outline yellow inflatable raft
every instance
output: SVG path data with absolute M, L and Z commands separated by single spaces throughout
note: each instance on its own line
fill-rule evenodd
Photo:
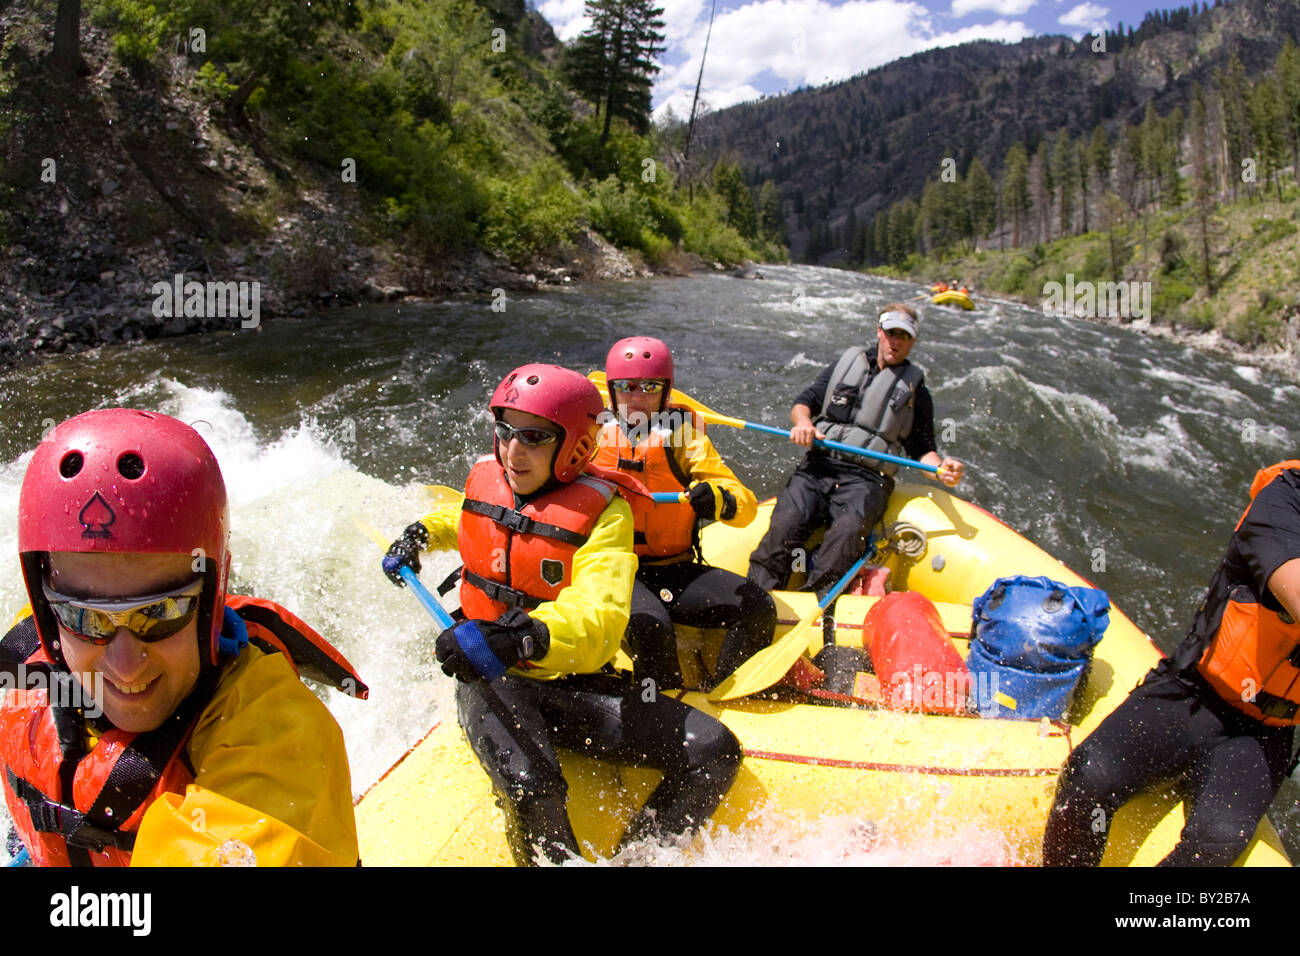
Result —
M 974 309 L 974 305 L 969 295 L 958 290 L 949 290 L 932 295 L 932 302 L 937 305 L 956 306 L 968 311 Z
M 1067 723 L 897 712 L 875 707 L 841 706 L 792 691 L 777 699 L 746 699 L 713 705 L 702 692 L 684 692 L 681 699 L 726 721 L 744 747 L 746 758 L 736 782 L 713 818 L 713 826 L 737 829 L 782 816 L 796 833 L 832 816 L 859 820 L 896 846 L 936 838 L 975 825 L 988 841 L 1000 844 L 997 862 L 1037 865 L 1057 773 L 1070 752 L 1123 698 L 1160 656 L 1156 648 L 1119 609 L 1112 607 L 1107 630 Z M 503 820 L 486 776 L 456 725 L 437 725 L 358 801 L 356 810 L 362 857 L 366 865 L 509 865 Z M 898 485 L 884 522 L 906 522 L 924 533 L 924 553 L 888 552 L 883 559 L 894 590 L 917 590 L 936 602 L 953 644 L 965 656 L 973 602 L 996 578 L 1015 574 L 1045 575 L 1072 585 L 1088 583 L 987 513 L 933 485 Z M 590 858 L 612 855 L 630 817 L 657 784 L 657 772 L 600 763 L 576 754 L 562 753 L 574 832 Z M 1132 801 L 1114 818 L 1104 865 L 1152 865 L 1169 852 L 1182 827 L 1182 805 L 1152 797 Z M 748 529 L 712 524 L 702 534 L 708 562 L 741 573 L 772 512 L 768 501 Z M 876 597 L 844 596 L 833 606 L 835 642 L 861 647 L 861 622 Z M 1271 824 L 1265 818 L 1239 864 L 1289 865 Z M 775 592 L 782 633 L 817 606 L 813 594 Z M 705 644 L 719 637 L 706 632 L 682 631 L 683 669 L 690 684 L 694 642 Z M 823 644 L 823 629 L 813 628 L 809 652 Z

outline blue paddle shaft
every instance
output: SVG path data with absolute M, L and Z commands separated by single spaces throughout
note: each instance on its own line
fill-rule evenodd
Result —
M 858 573 L 874 553 L 874 550 L 869 542 L 867 551 L 842 577 L 819 603 L 819 609 L 823 610 L 833 602 Z
M 904 466 L 937 474 L 938 466 L 926 464 L 910 459 L 882 452 L 872 451 L 828 439 L 814 439 L 814 445 L 889 462 Z M 791 431 L 751 422 L 744 422 L 742 427 L 788 438 Z
M 454 621 L 448 613 L 422 583 L 410 567 L 404 565 L 399 569 L 399 573 L 403 580 L 413 592 L 421 604 L 443 629 L 454 627 Z
M 656 503 L 677 503 L 686 499 L 687 495 L 677 492 L 653 492 L 651 496 Z

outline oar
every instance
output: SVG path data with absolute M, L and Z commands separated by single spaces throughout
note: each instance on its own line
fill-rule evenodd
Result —
M 673 400 L 692 409 L 709 423 L 757 431 L 789 438 L 789 431 L 720 414 L 710 409 L 674 387 L 672 395 Z M 832 440 L 814 439 L 814 445 L 871 458 L 937 474 L 938 466 L 923 463 L 910 459 L 882 452 L 872 451 Z M 605 388 L 605 376 L 603 372 L 593 371 L 587 377 L 599 387 Z
M 802 619 L 789 631 L 773 644 L 752 656 L 709 694 L 709 700 L 717 702 L 743 697 L 766 689 L 781 679 L 806 651 L 809 643 L 809 631 L 817 619 L 848 585 L 874 553 L 874 548 L 869 544 L 866 552 L 818 603 L 817 609 Z
M 30 855 L 28 850 L 25 846 L 4 865 L 7 867 L 23 867 L 28 865 L 30 861 Z

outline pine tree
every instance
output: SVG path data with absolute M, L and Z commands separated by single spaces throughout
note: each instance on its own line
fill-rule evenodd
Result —
M 785 241 L 781 196 L 775 184 L 771 179 L 764 181 L 760 190 L 758 206 L 759 228 L 761 238 L 784 245 Z
M 979 240 L 987 236 L 996 223 L 996 192 L 992 179 L 977 158 L 972 158 L 967 173 L 966 182 L 967 188 L 966 193 L 972 234 L 976 247 Z
M 1021 219 L 1031 208 L 1028 168 L 1029 164 L 1027 154 L 1023 145 L 1018 140 L 1008 150 L 1003 166 L 1002 187 L 1004 207 L 1013 220 L 1013 247 L 1019 247 L 1021 239 Z
M 1074 150 L 1067 129 L 1062 128 L 1052 149 L 1052 162 L 1054 176 L 1059 193 L 1060 230 L 1062 235 L 1071 235 L 1073 224 L 1074 199 L 1077 186 L 1077 168 Z
M 572 87 L 604 110 L 604 124 L 600 140 L 602 148 L 608 138 L 613 117 L 626 119 L 641 135 L 649 130 L 652 76 L 660 70 L 654 59 L 665 50 L 663 8 L 653 6 L 651 0 L 586 0 L 585 11 L 593 23 L 570 47 L 566 54 L 565 72 Z

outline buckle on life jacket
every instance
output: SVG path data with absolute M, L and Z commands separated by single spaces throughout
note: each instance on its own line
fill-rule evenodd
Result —
M 72 807 L 50 800 L 44 793 L 24 779 L 18 777 L 7 767 L 8 782 L 15 793 L 29 809 L 34 831 L 60 834 L 68 845 L 99 852 L 111 847 L 129 851 L 133 848 L 135 839 L 134 834 L 125 834 L 106 829 L 90 822 L 85 814 Z
M 1269 717 L 1286 721 L 1292 721 L 1300 707 L 1295 703 L 1283 698 L 1261 690 L 1255 696 L 1254 705 L 1264 714 Z
M 480 590 L 490 599 L 511 608 L 533 609 L 541 605 L 542 600 L 532 596 L 521 590 L 489 580 L 465 568 L 462 572 L 462 579 Z

